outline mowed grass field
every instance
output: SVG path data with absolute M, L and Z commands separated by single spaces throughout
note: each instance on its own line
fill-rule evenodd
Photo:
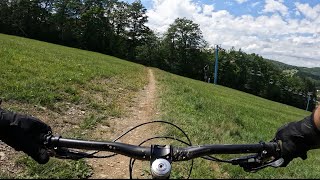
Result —
M 162 119 L 172 122 L 176 124 L 186 131 L 194 145 L 207 144 L 230 144 L 259 143 L 259 141 L 269 141 L 274 137 L 275 133 L 280 126 L 291 121 L 300 120 L 311 113 L 306 111 L 251 95 L 246 93 L 221 86 L 202 82 L 171 74 L 157 69 L 155 76 L 161 89 L 160 104 L 162 114 Z M 250 173 L 243 171 L 241 167 L 228 164 L 218 163 L 213 163 L 200 159 L 195 162 L 192 178 L 269 178 L 320 178 L 320 150 L 308 151 L 308 159 L 303 161 L 300 158 L 293 161 L 285 168 L 268 168 L 255 173 Z M 225 159 L 238 156 L 236 155 L 216 155 L 220 158 Z M 172 129 L 167 132 L 171 135 L 178 134 L 178 132 Z M 186 178 L 187 171 L 180 167 L 179 172 L 183 172 Z M 182 176 L 179 173 L 177 177 Z
M 98 123 L 108 125 L 109 117 L 120 117 L 126 114 L 124 107 L 129 105 L 133 96 L 147 84 L 147 74 L 146 67 L 106 55 L 13 36 L 0 34 L 0 96 L 4 101 L 2 107 L 33 115 L 45 121 L 65 137 L 71 137 L 90 138 L 90 130 L 94 129 Z M 157 106 L 163 120 L 170 121 L 183 128 L 189 136 L 194 144 L 222 144 L 257 143 L 261 141 L 268 141 L 272 139 L 277 129 L 283 124 L 290 121 L 299 120 L 312 113 L 285 105 L 267 100 L 245 93 L 228 88 L 186 78 L 168 73 L 154 68 L 154 73 L 157 80 L 158 100 Z M 308 159 L 304 161 L 297 159 L 290 163 L 288 167 L 275 169 L 271 168 L 265 169 L 257 173 L 246 173 L 240 167 L 227 164 L 209 162 L 199 159 L 195 160 L 194 169 L 191 178 L 314 178 L 320 177 L 320 155 L 318 149 L 308 152 Z M 89 166 L 83 161 L 60 160 L 53 158 L 45 165 L 39 165 L 23 154 L 19 154 L 14 160 L 22 170 L 19 174 L 0 172 L 0 178 L 7 178 L 88 178 L 92 172 Z M 186 177 L 190 162 L 188 162 L 182 166 L 177 163 L 173 165 L 174 171 L 171 178 Z M 179 136 L 178 132 L 168 127 L 165 132 L 170 135 Z M 218 158 L 230 158 L 234 155 L 219 155 Z
M 90 137 L 90 130 L 94 128 L 98 123 L 102 123 L 108 127 L 110 117 L 120 117 L 125 115 L 124 107 L 130 103 L 133 96 L 147 84 L 147 69 L 143 66 L 102 54 L 47 43 L 14 36 L 0 34 L 0 96 L 3 100 L 2 108 L 32 115 L 48 123 L 52 128 L 55 134 L 60 134 L 64 137 L 76 137 L 81 138 Z M 84 161 L 76 161 L 58 160 L 53 158 L 45 165 L 39 165 L 23 154 L 18 155 L 13 157 L 21 169 L 25 169 L 20 173 L 14 174 L 0 171 L 0 177 L 27 178 L 86 178 L 90 176 L 91 170 Z

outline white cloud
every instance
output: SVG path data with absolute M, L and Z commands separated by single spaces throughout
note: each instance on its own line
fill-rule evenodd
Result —
M 307 4 L 303 4 L 296 2 L 295 4 L 298 10 L 306 17 L 310 19 L 317 19 L 315 18 L 319 17 L 320 13 L 320 4 L 317 5 L 313 8 L 309 6 L 311 5 Z
M 234 0 L 237 2 L 240 4 L 241 4 L 248 1 L 249 0 Z
M 252 3 L 251 6 L 252 7 L 254 8 L 255 7 L 261 3 L 259 0 L 258 2 Z
M 268 16 L 263 14 L 257 17 L 250 15 L 235 16 L 224 10 L 215 10 L 213 5 L 196 4 L 191 0 L 154 0 L 154 4 L 153 8 L 148 10 L 147 14 L 149 18 L 148 26 L 157 32 L 165 33 L 169 25 L 173 23 L 176 18 L 181 17 L 185 17 L 200 25 L 202 31 L 205 39 L 210 45 L 221 44 L 223 48 L 229 49 L 233 46 L 237 49 L 241 49 L 248 53 L 256 53 L 268 58 L 284 62 L 288 64 L 300 66 L 316 66 L 320 67 L 320 41 L 320 16 L 309 15 L 306 19 L 293 19 L 288 17 L 284 17 L 277 13 Z M 298 8 L 299 4 L 296 4 L 297 10 L 303 14 L 304 10 Z M 313 10 L 318 12 L 319 5 L 312 8 Z M 281 4 L 284 1 L 276 1 Z
M 214 6 L 212 5 L 204 5 L 203 8 L 203 14 L 206 15 L 211 15 L 214 9 Z
M 271 12 L 269 13 L 280 12 L 283 16 L 288 14 L 288 9 L 283 3 L 283 1 L 279 0 L 280 1 L 274 0 L 265 0 L 265 6 L 262 12 L 266 13 Z
M 185 17 L 191 19 L 193 14 L 198 12 L 199 11 L 199 7 L 190 0 L 154 0 L 154 4 L 152 9 L 148 10 L 147 14 L 149 18 L 149 24 L 150 28 L 154 29 L 154 28 L 158 30 L 161 33 L 165 32 L 170 24 L 173 23 L 176 18 L 181 17 Z

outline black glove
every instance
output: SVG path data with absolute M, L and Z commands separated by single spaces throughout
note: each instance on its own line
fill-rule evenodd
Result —
M 281 154 L 284 160 L 284 164 L 282 166 L 286 167 L 293 158 L 301 157 L 304 161 L 307 157 L 307 151 L 311 149 L 315 149 L 320 147 L 320 132 L 314 123 L 313 118 L 313 114 L 300 121 L 295 122 L 291 122 L 279 128 L 274 139 L 275 141 L 280 140 L 281 146 L 282 146 L 281 150 Z
M 33 117 L 12 112 L 6 111 L 0 108 L 0 140 L 1 140 L 18 151 L 22 151 L 30 156 L 40 164 L 44 164 L 48 162 L 49 156 L 47 151 L 43 144 L 43 137 L 51 131 L 51 127 L 42 122 L 38 119 Z

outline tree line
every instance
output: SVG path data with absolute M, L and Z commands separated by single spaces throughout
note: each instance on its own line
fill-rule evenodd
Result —
M 218 75 L 218 78 L 223 85 L 259 96 L 268 99 L 290 105 L 303 109 L 308 108 L 309 112 L 315 109 L 317 93 L 315 83 L 306 77 L 302 76 L 299 76 L 298 70 L 294 69 L 288 70 L 283 70 L 271 62 L 256 54 L 248 54 L 239 50 L 230 49 L 229 51 L 222 50 L 219 54 L 221 60 L 220 63 L 221 68 L 219 68 L 220 78 Z
M 135 1 L 131 4 L 116 0 L 1 0 L 0 5 L 0 33 L 15 35 L 68 46 L 107 54 L 138 63 L 159 68 L 163 70 L 194 79 L 208 81 L 209 77 L 213 81 L 213 71 L 215 60 L 215 49 L 210 47 L 204 39 L 200 26 L 187 18 L 177 18 L 169 27 L 163 35 L 158 35 L 147 26 L 148 18 L 146 14 L 146 9 L 139 0 Z M 269 99 L 304 109 L 307 105 L 309 96 L 311 98 L 309 111 L 315 107 L 314 99 L 316 95 L 315 85 L 309 80 L 287 71 L 283 71 L 257 54 L 249 54 L 233 48 L 229 50 L 219 49 L 219 65 L 218 84 L 236 89 Z

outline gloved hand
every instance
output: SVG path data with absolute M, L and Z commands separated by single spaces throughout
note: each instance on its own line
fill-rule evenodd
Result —
M 18 151 L 22 151 L 30 156 L 40 164 L 44 164 L 48 162 L 49 156 L 47 151 L 43 144 L 43 136 L 47 134 L 51 131 L 51 127 L 42 122 L 38 119 L 33 117 L 12 112 L 6 111 L 0 108 L 0 140 L 1 140 Z
M 300 157 L 304 160 L 307 158 L 307 151 L 313 149 L 320 148 L 320 131 L 316 127 L 313 120 L 313 114 L 300 121 L 291 122 L 279 128 L 275 136 L 274 141 L 280 140 L 281 146 L 282 146 L 281 150 L 281 154 L 284 160 L 284 164 L 282 166 L 286 167 L 289 163 L 289 162 L 295 158 Z

